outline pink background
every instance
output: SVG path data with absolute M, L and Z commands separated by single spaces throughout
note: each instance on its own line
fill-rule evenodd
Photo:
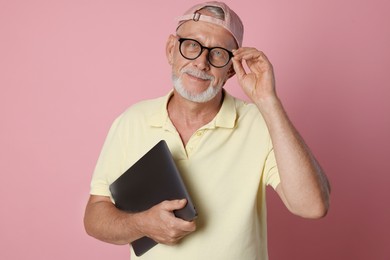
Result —
M 128 247 L 111 245 L 92 239 L 85 234 L 82 223 L 84 207 L 88 196 L 90 179 L 104 139 L 113 119 L 131 104 L 142 99 L 160 96 L 170 90 L 170 69 L 165 59 L 165 43 L 168 35 L 174 32 L 175 18 L 196 1 L 146 1 L 58 0 L 14 1 L 0 0 L 0 156 L 1 170 L 0 259 L 128 259 Z M 390 31 L 389 4 L 388 0 L 268 1 L 226 1 L 241 15 L 246 26 L 244 45 L 256 47 L 265 51 L 275 67 L 278 91 L 291 118 L 321 162 L 332 183 L 331 209 L 327 217 L 318 221 L 304 220 L 289 214 L 273 191 L 269 189 L 269 247 L 271 259 L 327 260 L 332 259 L 390 259 L 390 209 L 389 205 L 390 105 Z M 226 87 L 232 94 L 245 98 L 234 77 Z

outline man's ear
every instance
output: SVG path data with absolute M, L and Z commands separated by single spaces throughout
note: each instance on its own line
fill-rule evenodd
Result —
M 234 68 L 232 64 L 227 73 L 227 77 L 223 83 L 223 87 L 224 86 L 228 79 L 229 79 L 236 74 Z
M 166 45 L 166 56 L 169 64 L 172 65 L 173 61 L 174 52 L 175 44 L 177 40 L 177 39 L 174 35 L 170 35 L 168 38 Z
M 232 64 L 229 69 L 227 74 L 228 78 L 230 78 L 236 74 L 234 69 L 233 64 Z

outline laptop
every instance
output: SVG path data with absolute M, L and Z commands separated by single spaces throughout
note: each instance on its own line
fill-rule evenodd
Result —
M 161 140 L 116 180 L 109 186 L 110 191 L 115 202 L 115 206 L 119 209 L 133 213 L 144 211 L 165 200 L 187 199 L 187 203 L 184 208 L 173 212 L 175 216 L 184 220 L 191 221 L 197 217 L 197 213 L 193 203 L 189 195 L 179 172 L 176 166 L 165 140 Z M 136 256 L 140 256 L 155 246 L 158 243 L 147 237 L 143 237 L 131 243 Z

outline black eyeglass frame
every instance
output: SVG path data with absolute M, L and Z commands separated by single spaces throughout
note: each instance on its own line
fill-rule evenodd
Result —
M 190 60 L 194 60 L 201 56 L 205 48 L 206 49 L 208 50 L 207 59 L 210 65 L 214 66 L 212 67 L 220 68 L 225 67 L 230 61 L 232 57 L 234 57 L 233 53 L 225 48 L 221 47 L 208 47 L 204 46 L 198 41 L 194 39 L 188 38 L 179 38 L 178 40 L 180 44 L 179 47 L 180 54 L 186 59 Z M 193 58 L 189 58 L 185 56 L 182 52 L 181 47 L 183 42 L 187 40 L 190 40 L 195 42 L 198 43 L 201 48 L 201 50 L 197 56 Z M 225 64 L 221 66 L 217 66 L 212 63 L 209 56 L 211 52 L 214 49 L 220 49 L 224 50 L 228 53 L 229 57 L 229 58 Z

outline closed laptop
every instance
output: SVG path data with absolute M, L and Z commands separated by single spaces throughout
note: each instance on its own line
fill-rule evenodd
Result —
M 115 181 L 109 187 L 117 208 L 126 211 L 135 213 L 144 211 L 165 200 L 187 199 L 187 203 L 184 208 L 173 212 L 175 216 L 188 221 L 192 221 L 197 215 L 196 210 L 188 193 L 184 183 L 172 157 L 171 153 L 165 141 L 161 140 Z M 131 243 L 136 256 L 142 255 L 158 243 L 147 237 L 143 237 Z

